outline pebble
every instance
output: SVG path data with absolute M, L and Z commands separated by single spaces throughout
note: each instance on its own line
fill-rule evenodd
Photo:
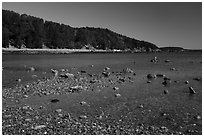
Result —
M 79 103 L 82 105 L 87 105 L 87 102 L 83 101 Z
M 62 109 L 57 109 L 55 110 L 57 113 L 61 113 L 62 111 Z
M 52 99 L 51 102 L 54 103 L 56 103 L 60 101 L 57 99 Z
M 156 78 L 156 76 L 152 74 L 148 74 L 147 77 L 149 79 Z
M 121 97 L 121 94 L 115 94 L 115 97 Z
M 16 80 L 19 82 L 23 81 L 19 78 L 19 79 Z
M 185 81 L 185 84 L 189 84 L 189 81 Z
M 147 81 L 147 83 L 151 83 L 153 81 Z
M 113 90 L 119 90 L 119 88 L 117 87 L 113 87 Z
M 165 77 L 165 75 L 163 74 L 156 74 L 156 77 Z
M 196 120 L 200 120 L 202 118 L 200 117 L 202 116 L 198 115 L 194 117 Z
M 80 115 L 79 118 L 82 119 L 87 119 L 87 116 L 85 115 Z
M 189 87 L 190 92 L 191 94 L 195 94 L 197 92 L 192 88 L 194 87 Z
M 163 62 L 168 63 L 170 62 L 170 60 L 166 60 Z
M 166 88 L 164 91 L 164 94 L 168 94 L 169 92 Z
M 33 129 L 37 130 L 40 129 L 47 127 L 44 125 L 37 125 L 39 126 L 35 126 Z
M 29 70 L 31 71 L 35 71 L 35 68 L 34 67 L 30 67 Z

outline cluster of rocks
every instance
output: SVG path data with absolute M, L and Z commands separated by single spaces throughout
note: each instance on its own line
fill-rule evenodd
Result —
M 117 124 L 119 123 L 112 124 L 113 121 L 117 121 L 112 116 L 104 113 L 98 117 L 94 117 L 86 114 L 82 115 L 72 115 L 63 110 L 64 109 L 59 108 L 52 112 L 43 111 L 44 108 L 42 106 L 38 108 L 33 108 L 32 106 L 26 105 L 22 106 L 15 105 L 5 107 L 2 112 L 2 131 L 3 135 L 12 134 L 54 135 L 57 134 L 59 135 L 78 134 L 110 134 L 108 135 L 115 134 L 113 135 L 122 134 L 152 134 L 184 134 L 184 132 L 171 131 L 167 127 L 163 126 L 159 126 L 140 124 L 134 126 L 126 124 Z M 120 84 L 127 82 L 133 83 L 136 74 L 131 68 L 126 68 L 119 72 L 111 72 L 111 68 L 105 67 L 100 74 L 91 74 L 84 70 L 82 70 L 76 73 L 72 73 L 67 69 L 62 69 L 59 71 L 54 69 L 50 69 L 53 74 L 53 77 L 40 80 L 29 83 L 25 85 L 19 85 L 13 88 L 4 88 L 2 94 L 3 100 L 11 99 L 17 102 L 22 99 L 27 98 L 31 96 L 38 96 L 40 97 L 48 95 L 59 95 L 86 92 L 99 91 L 106 87 L 110 87 L 114 91 L 115 99 L 121 98 L 122 96 L 120 92 Z M 171 79 L 163 74 L 148 74 L 147 77 L 148 80 L 147 83 L 151 83 L 151 81 L 157 78 L 164 78 L 162 84 L 166 87 L 171 86 Z M 78 103 L 82 106 L 91 106 L 87 102 L 83 101 Z M 193 87 L 189 87 L 190 93 L 195 94 L 196 92 Z M 49 101 L 52 103 L 56 103 L 60 101 L 59 99 L 53 99 Z M 144 109 L 144 105 L 141 104 L 137 107 L 140 109 Z M 168 94 L 169 92 L 166 88 L 163 91 L 164 94 Z M 201 78 L 196 78 L 193 80 L 201 81 Z M 194 117 L 197 119 L 201 119 L 200 115 Z M 154 62 L 158 62 L 158 58 L 154 58 Z M 186 134 L 195 134 L 190 131 Z M 35 69 L 30 69 L 30 71 L 35 71 Z M 188 85 L 189 81 L 184 82 Z M 18 79 L 19 83 L 22 79 Z M 163 114 L 164 117 L 168 114 Z

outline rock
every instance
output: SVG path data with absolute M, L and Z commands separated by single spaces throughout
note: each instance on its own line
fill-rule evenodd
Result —
M 176 71 L 176 68 L 170 68 L 171 71 Z
M 124 72 L 129 73 L 133 73 L 134 71 L 129 68 L 127 68 L 123 70 Z
M 113 90 L 119 90 L 119 88 L 117 87 L 113 87 Z
M 91 65 L 91 67 L 94 67 L 94 65 Z
M 166 81 L 168 80 L 168 81 L 172 80 L 170 78 L 166 77 L 162 78 Z
M 200 117 L 202 116 L 198 115 L 194 117 L 196 120 L 200 120 L 202 118 Z
M 115 97 L 121 97 L 121 94 L 115 94 Z
M 80 115 L 79 118 L 82 119 L 87 119 L 87 116 L 85 115 Z
M 32 78 L 36 78 L 38 76 L 36 75 L 32 75 Z
M 60 74 L 60 77 L 67 78 L 73 78 L 74 76 L 75 75 L 71 73 L 68 73 L 64 74 Z
M 145 107 L 141 104 L 137 107 L 139 108 L 143 108 Z
M 125 82 L 125 78 L 121 78 L 121 76 L 118 80 L 122 82 Z
M 104 70 L 105 71 L 107 71 L 111 69 L 109 67 L 105 67 Z
M 40 126 L 35 126 L 33 129 L 37 130 L 40 129 L 47 127 L 44 125 L 38 125 Z
M 110 72 L 107 72 L 105 71 L 101 73 L 105 76 L 103 77 L 109 77 L 110 76 Z
M 163 80 L 165 81 L 161 83 L 165 86 L 170 86 L 171 82 L 171 80 Z
M 185 81 L 185 84 L 189 84 L 189 81 Z
M 59 70 L 62 72 L 63 72 L 67 71 L 64 69 Z
M 164 94 L 168 94 L 169 92 L 166 88 L 164 91 Z
M 147 77 L 148 79 L 152 79 L 157 77 L 156 76 L 152 74 L 148 74 Z
M 168 63 L 170 62 L 170 60 L 166 60 L 163 62 Z
M 34 67 L 30 67 L 29 70 L 31 71 L 35 71 L 35 68 Z
M 80 92 L 84 89 L 83 88 L 82 86 L 77 86 L 79 85 L 71 87 L 70 86 L 70 90 L 72 93 L 76 92 Z
M 79 71 L 82 73 L 86 73 L 86 71 L 84 70 Z
M 51 102 L 54 103 L 56 103 L 60 101 L 57 99 L 52 99 Z
M 30 108 L 30 106 L 26 105 L 28 106 L 23 106 L 22 109 L 26 110 Z
M 154 63 L 158 62 L 158 58 L 156 57 L 155 57 L 149 61 L 152 62 L 156 62 Z
M 192 88 L 194 87 L 189 87 L 190 92 L 191 94 L 195 94 L 197 92 Z
M 87 105 L 87 102 L 83 101 L 79 103 L 82 105 Z
M 192 78 L 197 81 L 202 81 L 202 78 L 200 77 L 196 77 L 198 78 Z
M 147 83 L 151 83 L 153 81 L 147 81 Z
M 156 74 L 156 77 L 165 77 L 165 75 L 163 74 Z
M 61 113 L 62 111 L 62 109 L 61 109 L 54 110 L 58 113 Z
M 20 78 L 15 81 L 21 82 L 22 80 Z
M 51 69 L 52 73 L 56 76 L 58 75 L 58 71 L 53 69 Z
M 25 121 L 27 122 L 31 122 L 33 120 L 29 118 L 26 118 Z

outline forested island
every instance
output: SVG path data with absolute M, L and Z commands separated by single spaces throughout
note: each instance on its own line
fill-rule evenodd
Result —
M 3 26 L 2 28 L 3 38 L 3 42 L 2 44 L 3 48 L 7 48 L 10 46 L 20 49 L 24 48 L 35 49 L 42 49 L 46 48 L 53 49 L 76 49 L 87 48 L 109 50 L 115 49 L 120 50 L 131 50 L 146 51 L 150 51 L 158 49 L 156 45 L 146 41 L 142 41 L 127 37 L 116 33 L 108 29 L 88 27 L 78 28 L 74 28 L 68 25 L 57 23 L 50 21 L 46 21 L 41 18 L 39 18 L 24 14 L 19 14 L 13 11 L 3 10 L 2 13 L 2 22 Z

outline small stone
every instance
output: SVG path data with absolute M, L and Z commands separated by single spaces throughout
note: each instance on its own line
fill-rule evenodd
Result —
M 61 109 L 54 110 L 58 113 L 61 113 L 62 111 L 62 109 Z
M 30 106 L 23 106 L 22 109 L 26 110 L 30 108 Z
M 137 107 L 140 108 L 144 108 L 144 105 L 141 104 Z
M 194 87 L 189 87 L 190 92 L 191 94 L 195 94 L 197 92 L 192 88 Z
M 21 82 L 22 80 L 20 78 L 15 81 Z
M 40 126 L 35 126 L 33 129 L 37 130 L 40 129 L 47 127 L 44 125 L 38 125 Z
M 115 94 L 115 97 L 121 97 L 121 94 Z
M 119 90 L 119 88 L 117 87 L 113 87 L 113 90 Z
M 87 116 L 85 115 L 80 115 L 79 118 L 82 119 L 87 119 Z
M 91 67 L 94 67 L 94 65 L 91 65 Z
M 84 70 L 79 71 L 82 73 L 86 73 L 86 71 Z
M 200 117 L 202 116 L 198 115 L 194 117 L 196 120 L 200 120 L 202 118 Z
M 28 118 L 24 120 L 27 122 L 31 122 L 33 120 L 29 118 Z
M 189 81 L 185 81 L 185 84 L 189 84 Z
M 165 63 L 169 63 L 171 61 L 169 60 L 165 60 Z
M 57 99 L 52 99 L 51 102 L 54 103 L 56 103 L 60 101 Z
M 36 78 L 38 76 L 36 75 L 32 75 L 32 78 Z
M 151 83 L 153 81 L 147 81 L 147 83 Z
M 163 74 L 156 74 L 156 77 L 165 77 L 165 75 Z
M 169 92 L 166 88 L 164 91 L 164 94 L 168 94 Z
M 83 101 L 79 103 L 82 105 L 87 105 L 87 102 Z
M 105 71 L 107 71 L 111 69 L 109 67 L 105 67 L 104 70 Z
M 156 78 L 156 76 L 152 74 L 148 74 L 147 77 L 149 79 Z
M 34 67 L 30 67 L 29 70 L 31 71 L 35 71 L 35 68 Z
M 176 71 L 176 68 L 170 68 L 171 71 Z

